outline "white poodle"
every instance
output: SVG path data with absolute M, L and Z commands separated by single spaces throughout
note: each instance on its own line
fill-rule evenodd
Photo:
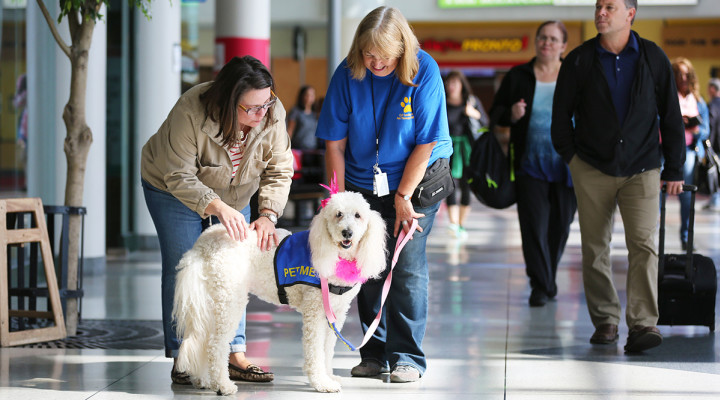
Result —
M 337 319 L 336 328 L 341 329 L 352 300 L 360 289 L 360 283 L 380 275 L 386 265 L 385 236 L 385 224 L 379 213 L 372 210 L 360 194 L 351 192 L 341 192 L 333 195 L 312 221 L 309 230 L 309 244 L 312 268 L 306 265 L 295 268 L 281 265 L 276 277 L 274 262 L 279 247 L 263 253 L 258 247 L 254 230 L 243 242 L 232 240 L 223 226 L 219 224 L 208 229 L 200 236 L 193 248 L 185 254 L 178 265 L 173 314 L 181 342 L 176 369 L 189 374 L 195 387 L 209 388 L 223 395 L 235 394 L 239 388 L 229 379 L 228 365 L 229 345 L 248 302 L 248 292 L 269 303 L 280 304 L 277 280 L 292 275 L 313 274 L 320 278 L 326 278 L 332 287 L 350 287 L 344 294 L 330 294 L 330 304 Z M 302 283 L 284 287 L 289 305 L 303 315 L 303 348 L 305 359 L 303 369 L 313 387 L 319 392 L 338 392 L 341 388 L 339 377 L 333 375 L 331 363 L 337 338 L 329 326 L 323 306 L 320 288 Z M 281 241 L 291 235 L 287 230 L 277 229 Z

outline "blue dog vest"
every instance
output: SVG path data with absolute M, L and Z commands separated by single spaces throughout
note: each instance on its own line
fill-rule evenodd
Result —
M 274 260 L 276 281 L 278 289 L 278 295 L 279 299 L 282 304 L 288 304 L 285 288 L 297 284 L 304 284 L 320 288 L 320 281 L 311 262 L 311 253 L 309 243 L 309 231 L 303 231 L 291 235 L 282 240 L 276 252 Z M 336 294 L 343 294 L 353 287 L 329 285 L 329 292 Z

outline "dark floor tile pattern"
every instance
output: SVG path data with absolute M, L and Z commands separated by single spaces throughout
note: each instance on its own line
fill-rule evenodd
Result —
M 163 340 L 162 323 L 158 320 L 106 320 L 84 319 L 78 325 L 77 334 L 64 339 L 23 345 L 18 347 L 31 348 L 85 349 L 146 350 L 163 350 Z

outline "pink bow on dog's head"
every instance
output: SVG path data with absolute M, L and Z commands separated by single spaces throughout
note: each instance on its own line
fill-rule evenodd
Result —
M 337 183 L 337 179 L 335 171 L 333 171 L 333 177 L 330 182 L 330 186 L 324 185 L 325 184 L 320 184 L 320 186 L 328 190 L 330 194 L 328 197 L 322 200 L 321 201 L 320 207 L 323 209 L 330 200 L 333 195 L 339 192 L 338 184 Z

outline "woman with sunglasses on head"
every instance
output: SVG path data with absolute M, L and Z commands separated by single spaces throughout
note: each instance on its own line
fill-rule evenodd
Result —
M 269 70 L 258 60 L 250 56 L 240 58 L 235 57 L 222 68 L 215 81 L 197 85 L 182 95 L 160 128 L 143 147 L 141 158 L 142 185 L 146 202 L 158 234 L 162 260 L 162 307 L 166 357 L 176 358 L 179 345 L 171 315 L 175 288 L 176 266 L 184 253 L 191 248 L 203 230 L 213 223 L 222 223 L 234 240 L 246 240 L 249 230 L 256 230 L 258 239 L 257 246 L 266 251 L 278 245 L 275 225 L 286 204 L 293 172 L 290 144 L 285 125 L 285 110 L 273 92 L 274 82 Z M 245 359 L 245 316 L 232 340 L 229 367 L 231 379 L 264 382 L 271 381 L 274 376 Z M 250 198 L 257 190 L 259 197 L 258 204 L 259 218 L 250 223 Z M 190 384 L 189 377 L 173 368 L 170 379 L 177 384 Z
M 550 133 L 554 90 L 567 42 L 567 31 L 562 21 L 546 21 L 539 26 L 536 32 L 535 47 L 536 56 L 527 63 L 513 67 L 504 77 L 490 110 L 491 128 L 497 125 L 510 127 L 510 152 L 516 173 L 517 210 L 521 234 L 523 254 L 531 288 L 528 305 L 539 308 L 557 295 L 556 272 L 567 241 L 577 204 L 568 167 L 553 147 Z
M 425 245 L 441 200 L 416 206 L 420 196 L 414 193 L 427 171 L 441 171 L 444 164 L 449 177 L 448 157 L 452 154 L 445 104 L 445 91 L 437 63 L 425 52 L 419 49 L 419 43 L 403 15 L 395 8 L 379 7 L 372 11 L 360 22 L 347 57 L 336 70 L 331 80 L 321 112 L 316 136 L 326 141 L 326 167 L 328 176 L 337 175 L 339 189 L 359 192 L 386 221 L 389 237 L 397 236 L 401 230 L 408 232 L 414 218 L 418 220 L 418 229 L 400 252 L 392 277 L 392 284 L 383 311 L 383 318 L 373 336 L 360 350 L 361 362 L 350 371 L 353 376 L 369 377 L 390 371 L 390 381 L 400 383 L 417 381 L 424 374 L 427 363 L 422 347 L 427 321 L 429 276 Z M 379 312 L 384 275 L 382 279 L 367 281 L 362 287 L 357 297 L 362 329 L 366 331 Z M 390 269 L 395 240 L 388 240 L 388 260 L 385 276 Z

